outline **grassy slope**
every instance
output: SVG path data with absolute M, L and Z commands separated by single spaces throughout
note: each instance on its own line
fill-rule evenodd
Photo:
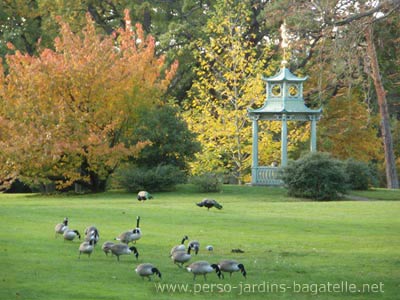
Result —
M 193 288 L 192 275 L 173 265 L 168 256 L 170 248 L 178 242 L 184 234 L 201 242 L 201 251 L 195 260 L 204 259 L 215 262 L 222 258 L 234 258 L 243 262 L 248 272 L 247 281 L 238 273 L 219 281 L 215 274 L 209 274 L 207 283 L 233 284 L 231 293 L 212 292 L 212 299 L 236 299 L 240 290 L 240 283 L 261 285 L 253 288 L 271 287 L 275 284 L 312 283 L 339 283 L 345 281 L 359 285 L 366 283 L 384 284 L 384 293 L 322 293 L 312 298 L 317 299 L 398 299 L 400 271 L 400 201 L 366 201 L 316 202 L 300 201 L 286 197 L 283 189 L 278 188 L 225 186 L 223 193 L 206 195 L 195 193 L 187 186 L 182 186 L 177 192 L 156 194 L 155 199 L 142 204 L 135 200 L 135 196 L 124 193 L 109 193 L 94 195 L 70 196 L 0 195 L 0 263 L 2 267 L 0 278 L 0 299 L 134 299 L 186 299 L 193 296 L 197 299 L 210 298 L 209 293 L 157 293 L 153 282 L 142 281 L 133 271 L 137 263 L 152 262 L 164 273 L 162 283 L 187 283 Z M 64 242 L 62 238 L 54 238 L 54 225 L 68 215 L 71 227 L 82 232 L 86 226 L 94 224 L 99 228 L 102 242 L 111 240 L 121 232 L 134 227 L 137 214 L 143 219 L 141 225 L 144 235 L 137 245 L 140 255 L 138 262 L 131 256 L 122 256 L 119 263 L 113 258 L 105 256 L 99 246 L 90 259 L 85 256 L 78 260 L 78 242 Z M 287 288 L 286 292 L 265 293 L 257 292 L 243 294 L 242 299 L 310 299 L 310 293 L 294 293 Z M 193 204 L 206 196 L 213 197 L 225 206 L 221 211 L 198 208 Z M 378 191 L 379 199 L 393 200 L 400 199 L 399 191 Z M 213 254 L 206 253 L 204 247 L 211 243 L 215 249 Z M 230 253 L 232 248 L 241 248 L 246 252 L 242 254 Z M 362 197 L 373 199 L 375 191 L 363 193 Z M 195 282 L 204 284 L 203 278 L 199 277 Z

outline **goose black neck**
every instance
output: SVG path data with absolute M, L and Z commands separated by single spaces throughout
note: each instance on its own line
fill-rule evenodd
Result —
M 243 264 L 238 264 L 238 268 L 239 268 L 243 276 L 246 278 L 246 275 L 247 273 L 245 269 Z
M 160 271 L 156 268 L 155 267 L 151 269 L 152 272 L 158 275 L 159 278 L 161 278 L 161 276 L 162 276 Z
M 222 274 L 220 269 L 218 265 L 217 264 L 213 264 L 210 266 L 214 269 L 215 269 L 216 272 L 219 278 L 221 278 L 221 274 Z

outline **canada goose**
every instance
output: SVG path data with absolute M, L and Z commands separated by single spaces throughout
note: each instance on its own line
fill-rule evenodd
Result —
M 174 246 L 171 250 L 170 253 L 171 257 L 172 255 L 175 251 L 185 251 L 186 249 L 185 245 L 184 244 L 187 239 L 188 241 L 188 237 L 186 234 L 182 239 L 181 243 L 182 244 Z
M 133 252 L 137 260 L 139 255 L 139 254 L 135 246 L 130 247 L 129 248 L 127 244 L 115 244 L 111 246 L 110 249 L 112 253 L 113 254 L 117 256 L 117 260 L 119 261 L 119 256 L 122 255 L 128 255 L 132 253 Z
M 57 234 L 63 234 L 68 228 L 68 217 L 65 217 L 62 223 L 56 224 L 55 229 L 55 235 L 57 238 Z
M 195 280 L 196 276 L 199 275 L 203 275 L 205 280 L 206 280 L 206 274 L 209 273 L 213 272 L 215 270 L 219 278 L 221 278 L 221 272 L 217 264 L 211 264 L 206 261 L 198 261 L 190 264 L 186 269 L 190 272 L 194 274 L 194 276 L 193 280 Z
M 199 241 L 195 240 L 191 241 L 190 241 L 188 245 L 188 247 L 195 251 L 196 256 L 197 255 L 200 248 L 200 244 Z
M 213 207 L 218 208 L 216 209 L 221 209 L 224 207 L 216 201 L 217 200 L 211 199 L 206 198 L 201 201 L 202 202 L 196 203 L 197 206 L 202 207 L 207 207 L 208 210 Z
M 85 229 L 85 241 L 95 240 L 94 241 L 95 246 L 99 240 L 99 233 L 98 229 L 94 226 L 90 226 Z
M 114 244 L 113 242 L 108 241 L 104 243 L 103 242 L 102 249 L 106 255 L 107 257 L 109 252 L 110 254 L 111 252 L 111 246 L 115 245 Z
M 129 243 L 137 240 L 138 233 L 137 233 L 134 228 L 132 231 L 127 231 L 122 233 L 117 237 L 114 239 L 117 240 L 123 242 L 121 243 L 129 244 Z
M 74 240 L 77 236 L 80 241 L 81 237 L 81 236 L 78 230 L 74 230 L 68 229 L 63 233 L 64 240 L 72 241 L 73 240 Z
M 90 226 L 86 227 L 85 232 L 84 231 L 85 235 L 87 235 L 91 233 L 95 233 L 93 232 L 98 231 L 96 227 L 92 225 L 93 226 Z
M 136 273 L 144 279 L 144 277 L 147 277 L 150 282 L 151 280 L 150 276 L 155 274 L 160 278 L 161 278 L 161 274 L 159 270 L 151 264 L 149 263 L 145 263 L 138 265 L 135 270 Z
M 137 196 L 137 200 L 139 201 L 143 201 L 151 199 L 153 199 L 153 196 L 149 193 L 146 191 L 140 191 Z
M 136 228 L 122 233 L 117 237 L 114 239 L 120 241 L 123 243 L 128 244 L 131 242 L 135 242 L 141 238 L 142 234 L 141 230 L 139 226 L 140 218 L 140 216 L 138 216 L 137 219 L 137 223 Z
M 79 249 L 79 260 L 82 253 L 87 254 L 89 258 L 94 249 L 94 240 L 89 240 L 91 241 L 86 241 L 80 244 Z
M 243 265 L 243 264 L 236 262 L 238 261 L 232 260 L 221 260 L 218 264 L 219 267 L 221 271 L 225 272 L 229 272 L 231 277 L 233 272 L 241 271 L 242 274 L 246 279 L 246 275 L 247 273 Z
M 140 227 L 140 216 L 137 216 L 137 220 L 136 229 L 135 227 L 132 231 L 135 236 L 134 235 L 134 240 L 132 240 L 136 242 L 136 240 L 140 239 L 142 234 Z
M 171 258 L 176 265 L 177 263 L 179 267 L 182 268 L 184 263 L 188 262 L 191 258 L 191 254 L 190 253 L 192 248 L 188 247 L 187 252 L 180 250 L 182 251 L 176 251 L 172 253 Z

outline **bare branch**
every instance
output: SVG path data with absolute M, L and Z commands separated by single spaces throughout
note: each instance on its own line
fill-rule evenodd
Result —
M 378 12 L 380 12 L 385 8 L 389 6 L 390 8 L 393 4 L 393 8 L 385 15 L 385 17 L 392 13 L 400 8 L 400 1 L 398 0 L 392 0 L 385 2 L 381 2 L 380 4 L 373 8 L 364 12 L 358 13 L 360 14 L 355 14 L 349 17 L 333 23 L 333 25 L 338 26 L 342 26 L 353 22 L 354 21 L 359 20 L 363 18 L 368 17 Z

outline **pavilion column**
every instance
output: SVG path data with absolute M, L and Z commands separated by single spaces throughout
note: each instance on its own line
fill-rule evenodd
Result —
M 283 114 L 282 117 L 282 121 L 281 140 L 281 166 L 283 167 L 287 166 L 287 118 L 286 114 Z
M 252 146 L 252 184 L 257 184 L 258 180 L 257 176 L 258 160 L 258 116 L 253 116 L 252 119 L 252 139 L 253 137 Z
M 312 152 L 316 152 L 317 150 L 317 145 L 316 141 L 317 137 L 316 138 L 317 130 L 317 117 L 315 116 L 310 116 L 311 122 L 311 138 L 310 151 Z

